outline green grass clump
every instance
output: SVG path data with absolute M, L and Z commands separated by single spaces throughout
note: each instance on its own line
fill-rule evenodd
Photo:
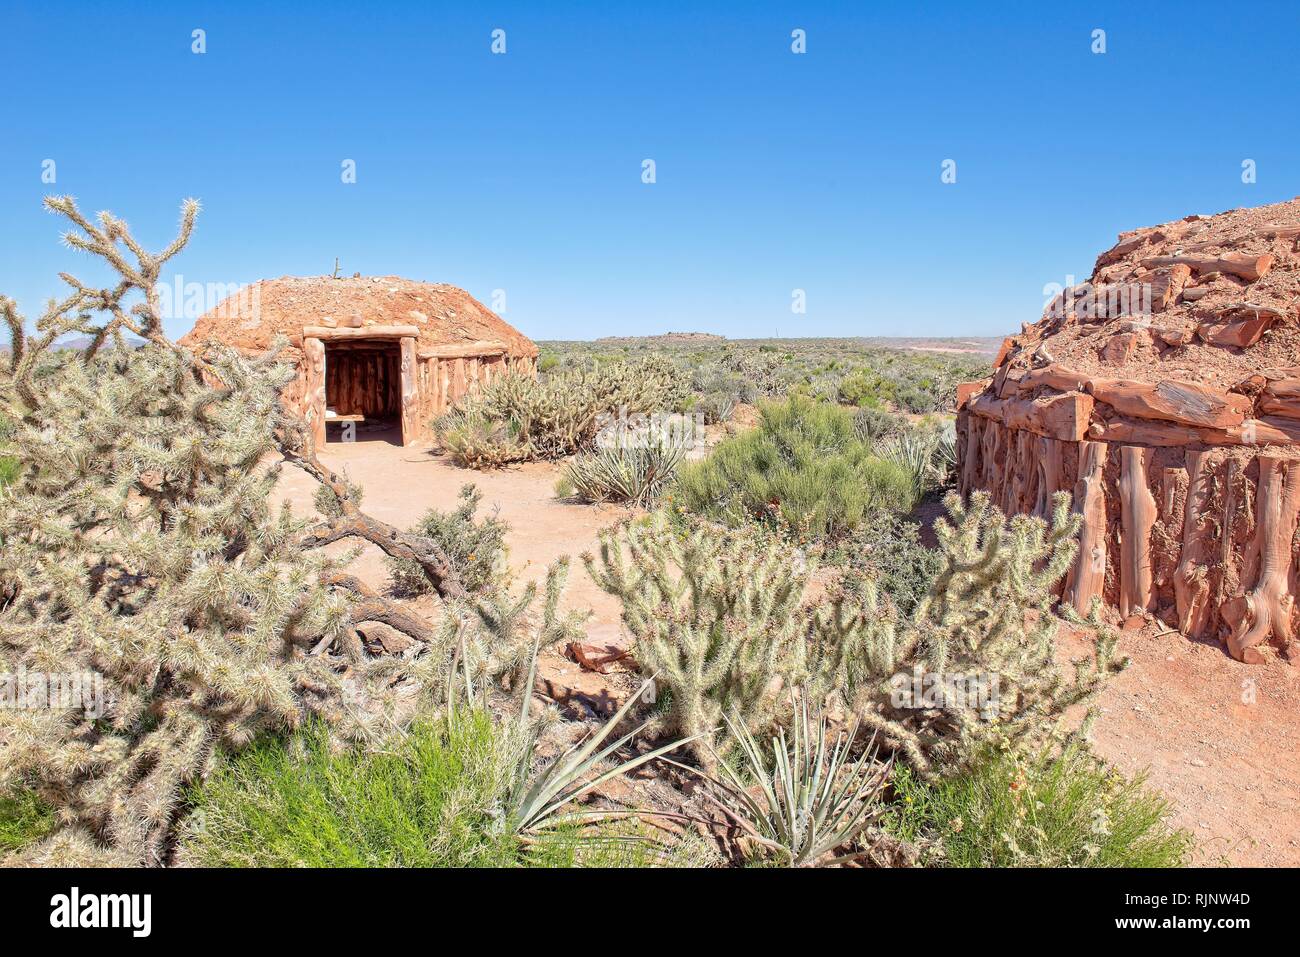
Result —
M 13 431 L 13 423 L 4 416 L 0 416 L 0 488 L 16 480 L 18 473 L 18 460 L 12 456 L 4 454 L 7 443 Z
M 14 851 L 20 850 L 44 838 L 53 831 L 56 822 L 53 811 L 31 791 L 22 791 L 10 796 L 0 796 L 0 857 Z
M 831 404 L 796 395 L 784 401 L 763 403 L 759 428 L 721 442 L 707 459 L 679 468 L 677 485 L 683 505 L 696 513 L 735 525 L 756 519 L 802 529 L 815 536 L 833 538 L 851 531 L 875 512 L 907 512 L 914 504 L 919 490 L 906 469 L 873 454 L 872 448 L 857 432 L 851 412 Z
M 1189 865 L 1194 846 L 1191 833 L 1168 825 L 1169 803 L 1146 788 L 1142 777 L 1126 778 L 1078 744 L 1070 744 L 1060 754 L 1019 757 L 1007 753 L 994 756 L 964 774 L 927 785 L 905 768 L 897 769 L 894 780 L 897 796 L 886 826 L 903 839 L 936 838 L 943 850 L 937 862 L 959 867 L 1175 867 Z
M 200 867 L 387 867 L 640 866 L 669 863 L 659 845 L 628 839 L 629 827 L 581 840 L 564 828 L 523 845 L 504 825 L 502 807 L 510 781 L 508 736 L 483 712 L 461 712 L 456 719 L 421 722 L 385 747 L 368 751 L 332 747 L 325 727 L 313 724 L 288 742 L 268 738 L 224 762 L 203 786 L 191 790 L 192 811 L 186 825 L 181 858 Z

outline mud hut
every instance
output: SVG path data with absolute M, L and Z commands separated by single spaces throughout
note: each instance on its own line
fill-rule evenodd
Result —
M 459 287 L 418 282 L 391 276 L 340 278 L 324 276 L 262 280 L 225 299 L 200 319 L 181 342 L 195 349 L 213 341 L 251 352 L 266 350 L 278 333 L 291 342 L 283 357 L 298 368 L 297 378 L 284 392 L 285 403 L 309 420 L 317 445 L 363 430 L 388 430 L 406 446 L 431 441 L 430 421 L 460 398 L 506 372 L 535 373 L 537 346 Z
M 1043 318 L 1005 341 L 989 378 L 958 389 L 959 484 L 963 494 L 983 488 L 1005 512 L 1046 515 L 1053 492 L 1070 490 L 1083 521 L 1079 557 L 1062 590 L 1062 599 L 1084 612 L 1096 596 L 1131 624 L 1157 617 L 1195 639 L 1223 641 L 1236 659 L 1258 663 L 1270 646 L 1293 660 L 1297 585 L 1297 522 L 1300 517 L 1300 271 L 1300 205 L 1297 201 L 1201 216 L 1120 234 L 1118 243 L 1099 257 L 1089 281 L 1065 290 L 1048 305 Z

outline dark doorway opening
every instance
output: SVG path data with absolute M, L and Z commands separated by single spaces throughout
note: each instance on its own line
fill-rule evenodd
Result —
M 350 339 L 325 342 L 325 368 L 327 441 L 384 441 L 398 445 L 402 445 L 401 404 L 401 366 L 399 341 L 390 339 Z

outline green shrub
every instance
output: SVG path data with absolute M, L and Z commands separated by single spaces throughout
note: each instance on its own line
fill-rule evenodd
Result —
M 552 353 L 545 353 L 539 356 L 538 363 L 538 371 L 542 373 L 546 373 L 551 371 L 560 365 L 560 358 L 556 355 Z
M 868 405 L 858 409 L 853 416 L 854 427 L 860 439 L 870 444 L 899 433 L 907 427 L 907 419 L 878 407 Z
M 894 399 L 894 385 L 866 369 L 858 369 L 841 380 L 838 389 L 838 396 L 840 401 L 848 405 L 878 407 L 882 401 Z
M 0 858 L 12 851 L 21 850 L 43 839 L 53 831 L 56 824 L 53 810 L 45 804 L 31 791 L 21 789 L 17 794 L 0 798 Z
M 912 385 L 905 385 L 896 391 L 894 398 L 895 403 L 907 411 L 917 414 L 938 411 L 942 406 L 939 399 L 934 393 Z
M 193 810 L 186 824 L 182 855 L 188 864 L 219 867 L 437 867 L 504 866 L 517 861 L 517 846 L 493 828 L 493 815 L 506 775 L 498 754 L 497 730 L 484 714 L 475 714 L 463 721 L 416 724 L 397 744 L 372 753 L 354 749 L 335 752 L 323 727 L 313 724 L 288 743 L 268 738 L 217 769 L 203 787 L 191 791 Z
M 475 518 L 482 496 L 473 484 L 465 484 L 458 494 L 462 504 L 453 511 L 447 512 L 431 509 L 408 531 L 432 538 L 443 551 L 466 589 L 472 592 L 482 592 L 500 582 L 505 570 L 505 535 L 509 527 L 494 514 L 478 522 Z M 412 560 L 387 558 L 392 592 L 403 597 L 432 592 L 432 587 L 418 564 Z
M 906 768 L 898 768 L 893 779 L 897 797 L 887 818 L 887 829 L 906 840 L 934 837 L 943 851 L 930 862 L 962 867 L 1175 867 L 1189 865 L 1194 847 L 1191 833 L 1168 825 L 1169 803 L 1145 788 L 1143 776 L 1130 779 L 1104 764 L 1079 743 L 1070 743 L 1060 754 L 1042 753 L 1019 758 L 1012 754 L 995 754 L 960 775 L 926 783 Z
M 913 506 L 918 491 L 907 470 L 873 455 L 870 446 L 859 438 L 851 414 L 837 406 L 795 396 L 785 401 L 762 404 L 760 428 L 725 440 L 706 459 L 683 466 L 679 473 L 678 486 L 683 504 L 693 512 L 735 525 L 756 519 L 803 530 L 816 536 L 838 537 L 852 530 L 867 516 L 877 512 L 906 512 Z

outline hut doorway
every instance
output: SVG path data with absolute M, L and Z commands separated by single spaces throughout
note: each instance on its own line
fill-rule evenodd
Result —
M 392 338 L 354 338 L 325 341 L 325 411 L 326 441 L 385 441 L 399 445 L 403 444 L 401 352 L 400 341 Z

